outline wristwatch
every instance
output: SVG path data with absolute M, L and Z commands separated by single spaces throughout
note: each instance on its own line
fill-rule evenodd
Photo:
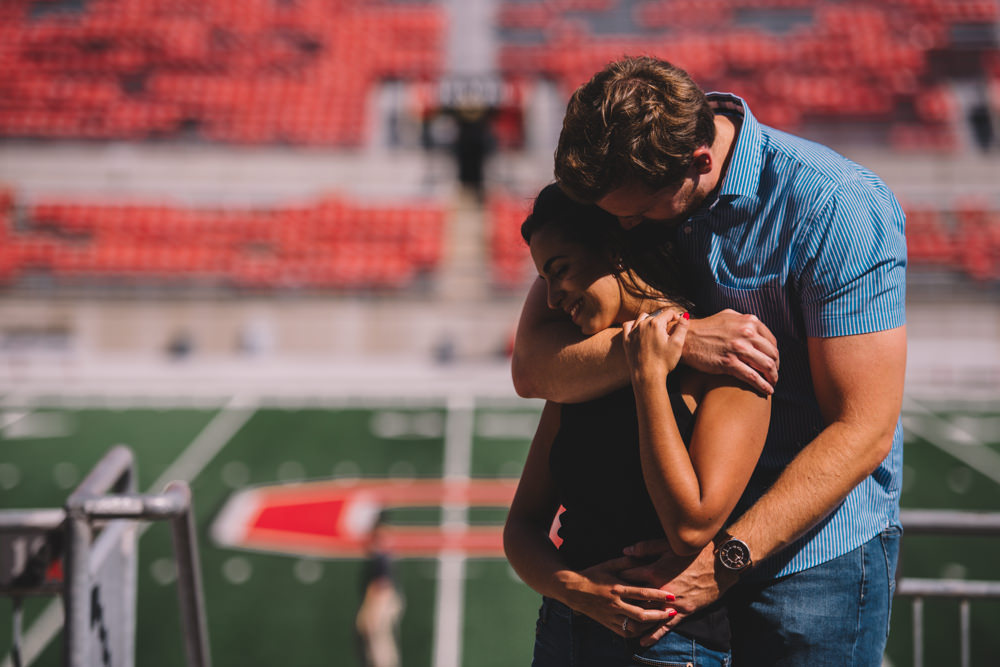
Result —
M 752 562 L 750 551 L 746 543 L 726 533 L 721 534 L 721 541 L 716 551 L 716 558 L 719 564 L 728 570 L 737 573 L 744 571 L 751 566 Z

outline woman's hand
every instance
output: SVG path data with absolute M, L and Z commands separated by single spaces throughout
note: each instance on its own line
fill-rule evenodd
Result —
M 660 383 L 679 363 L 689 325 L 688 315 L 673 311 L 664 310 L 651 315 L 643 313 L 636 320 L 623 322 L 623 340 L 627 359 L 633 378 Z
M 635 558 L 642 559 L 644 564 L 621 573 L 632 581 L 653 586 L 661 586 L 676 594 L 675 606 L 678 612 L 668 623 L 662 623 L 639 641 L 642 646 L 651 646 L 687 616 L 719 599 L 723 593 L 737 581 L 738 575 L 723 571 L 715 566 L 715 545 L 711 541 L 697 554 L 681 557 L 672 553 L 667 540 L 649 540 L 626 548 L 625 552 Z
M 727 309 L 697 321 L 692 328 L 684 354 L 685 363 L 690 367 L 712 374 L 727 374 L 743 381 L 765 395 L 771 395 L 778 380 L 779 357 L 776 338 L 764 324 L 755 316 Z
M 607 561 L 576 573 L 572 581 L 566 583 L 567 589 L 562 601 L 572 609 L 587 616 L 621 636 L 630 638 L 641 636 L 676 615 L 677 611 L 666 606 L 674 601 L 673 594 L 654 588 L 632 585 L 620 578 L 619 573 L 623 569 L 636 566 L 640 561 L 627 557 Z

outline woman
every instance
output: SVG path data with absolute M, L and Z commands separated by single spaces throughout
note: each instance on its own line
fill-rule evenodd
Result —
M 652 646 L 642 647 L 638 638 L 673 615 L 668 592 L 623 583 L 617 574 L 631 561 L 619 558 L 625 546 L 665 535 L 677 556 L 697 554 L 724 526 L 747 483 L 763 446 L 769 422 L 770 401 L 727 376 L 704 375 L 678 365 L 688 321 L 674 305 L 684 301 L 669 291 L 676 282 L 664 271 L 645 280 L 620 266 L 621 231 L 615 219 L 594 206 L 577 204 L 552 185 L 542 190 L 521 230 L 540 276 L 547 282 L 549 308 L 560 309 L 588 336 L 609 327 L 621 327 L 633 384 L 599 399 L 576 405 L 546 404 L 505 526 L 504 543 L 508 559 L 524 581 L 544 596 L 536 634 L 534 666 L 729 664 L 728 627 L 723 606 L 717 605 L 690 616 Z M 559 534 L 563 541 L 557 550 L 548 536 L 559 505 L 564 506 Z

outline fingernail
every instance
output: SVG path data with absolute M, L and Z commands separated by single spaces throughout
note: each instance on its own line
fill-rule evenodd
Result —
M 675 595 L 668 593 L 666 595 L 666 600 L 669 601 L 674 601 L 676 600 Z
M 690 313 L 688 312 L 686 312 L 682 314 L 682 316 L 685 320 L 689 320 L 690 318 Z
M 678 613 L 676 609 L 671 609 L 669 610 L 668 611 L 668 616 L 672 617 L 676 615 Z

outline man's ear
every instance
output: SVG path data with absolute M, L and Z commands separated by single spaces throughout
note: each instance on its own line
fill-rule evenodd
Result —
M 695 150 L 693 154 L 693 158 L 691 166 L 697 174 L 707 174 L 712 171 L 713 163 L 713 158 L 711 150 L 708 146 L 702 146 Z

